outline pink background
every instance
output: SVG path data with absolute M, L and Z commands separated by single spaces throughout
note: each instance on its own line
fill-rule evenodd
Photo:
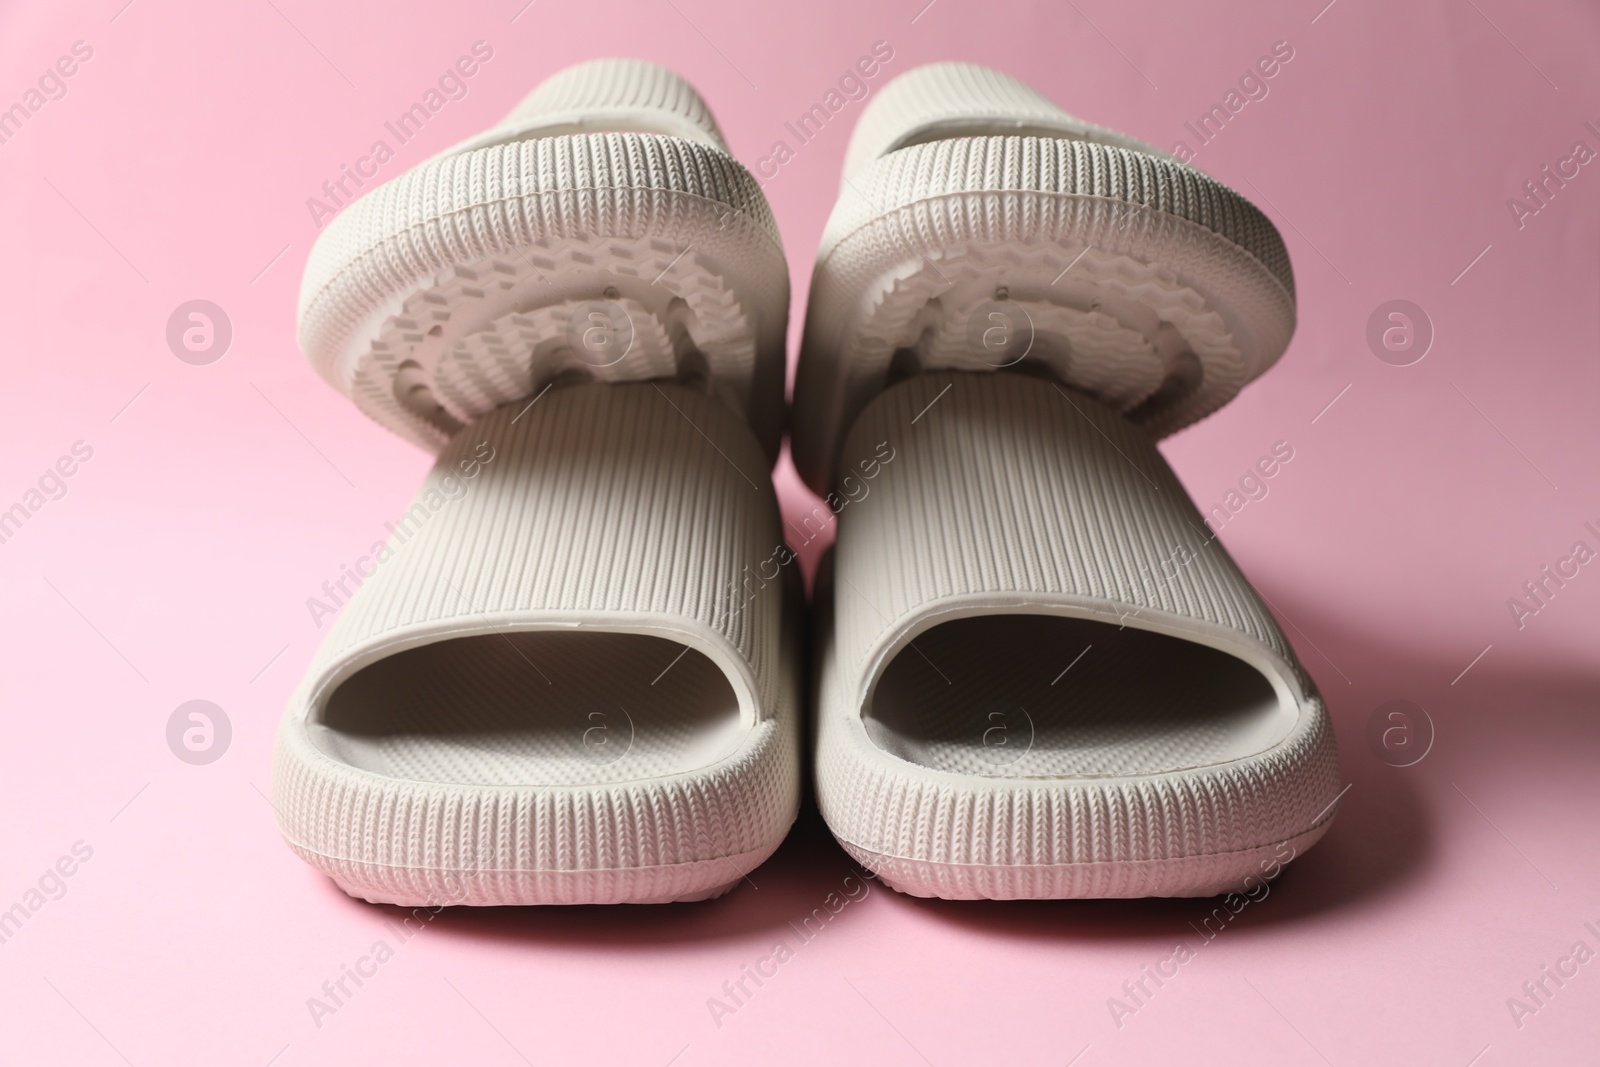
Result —
M 1505 201 L 1600 125 L 1600 12 L 1583 3 L 1208 0 L 1184 5 L 957 0 L 753 5 L 727 0 L 418 4 L 96 2 L 0 12 L 0 106 L 8 106 L 79 39 L 94 55 L 0 152 L 0 284 L 8 326 L 0 506 L 9 506 L 80 439 L 94 455 L 0 552 L 3 605 L 0 909 L 18 900 L 80 839 L 94 854 L 0 951 L 0 1062 L 88 1064 L 780 1063 L 1473 1063 L 1592 1063 L 1600 1033 L 1600 960 L 1590 962 L 1519 1028 L 1506 1001 L 1600 924 L 1599 565 L 1589 566 L 1519 631 L 1505 601 L 1600 521 L 1596 415 L 1600 389 L 1600 163 L 1589 164 L 1520 230 Z M 1280 439 L 1296 457 L 1222 532 L 1330 699 L 1350 788 L 1328 838 L 1208 945 L 1196 933 L 1206 901 L 967 904 L 914 901 L 875 886 L 718 1028 L 705 1004 L 842 882 L 851 867 L 811 813 L 751 885 L 716 903 L 641 909 L 507 910 L 442 914 L 318 1028 L 305 1001 L 371 947 L 395 913 L 349 900 L 283 847 L 264 795 L 277 716 L 318 640 L 304 601 L 378 535 L 420 481 L 429 459 L 367 421 L 311 373 L 293 342 L 298 275 L 316 232 L 304 203 L 480 38 L 495 56 L 384 172 L 388 177 L 497 119 L 539 79 L 574 60 L 618 53 L 672 64 L 697 83 L 748 166 L 877 39 L 895 50 L 882 78 L 931 59 L 967 58 L 1018 74 L 1077 113 L 1168 147 L 1279 39 L 1296 54 L 1196 162 L 1257 201 L 1285 234 L 1300 284 L 1300 331 L 1281 365 L 1224 411 L 1163 445 L 1187 486 L 1209 506 Z M 856 104 L 766 184 L 792 259 L 795 330 Z M 1379 362 L 1364 340 L 1368 315 L 1396 297 L 1420 303 L 1437 333 L 1426 359 L 1405 368 Z M 1427 708 L 1438 737 L 1415 767 L 1388 767 L 1365 743 L 1367 717 L 1391 698 Z M 219 763 L 190 767 L 167 750 L 165 724 L 176 705 L 199 697 L 225 708 L 235 736 Z M 223 306 L 235 337 L 220 363 L 187 366 L 165 346 L 168 314 L 194 297 Z M 1106 1003 L 1182 940 L 1198 955 L 1119 1028 Z M 792 515 L 811 505 L 782 473 Z

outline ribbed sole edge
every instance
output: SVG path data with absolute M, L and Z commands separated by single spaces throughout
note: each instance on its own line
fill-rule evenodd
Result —
M 1317 825 L 1283 841 L 1235 852 L 1152 860 L 1042 865 L 968 865 L 922 861 L 873 851 L 835 837 L 848 854 L 892 889 L 910 896 L 956 900 L 1083 899 L 1161 897 L 1206 897 L 1229 893 L 1249 894 L 1252 878 L 1263 884 L 1277 876 L 1282 867 L 1315 844 L 1333 823 L 1330 816 Z
M 766 846 L 733 855 L 681 864 L 607 870 L 456 870 L 391 867 L 323 855 L 290 842 L 290 847 L 308 864 L 330 877 L 347 895 L 373 903 L 412 907 L 619 904 L 656 904 L 714 899 L 728 893 L 775 852 L 784 838 L 780 837 Z

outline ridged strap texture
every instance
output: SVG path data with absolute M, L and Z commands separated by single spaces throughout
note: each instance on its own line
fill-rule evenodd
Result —
M 837 447 L 858 411 L 883 385 L 892 351 L 863 334 L 863 322 L 915 295 L 932 307 L 943 272 L 937 264 L 946 257 L 983 253 L 999 267 L 1025 260 L 1043 247 L 1091 244 L 1095 250 L 1068 286 L 1087 282 L 1129 301 L 1155 300 L 1151 314 L 1221 311 L 1203 331 L 1216 344 L 1202 349 L 1204 372 L 1198 389 L 1146 413 L 1143 428 L 1158 435 L 1174 432 L 1217 409 L 1283 354 L 1294 328 L 1294 281 L 1286 249 L 1274 226 L 1246 199 L 1195 169 L 1140 152 L 1098 143 L 1055 138 L 995 136 L 939 140 L 902 149 L 880 159 L 854 178 L 835 206 L 825 229 L 813 278 L 800 365 L 795 383 L 795 459 L 803 477 L 819 491 L 833 478 Z M 1180 288 L 1184 309 L 1166 309 L 1158 301 Z M 1148 279 L 1162 285 L 1140 289 Z M 1102 253 L 1113 260 L 1098 267 Z M 1048 273 L 1038 283 L 1049 290 Z
M 1165 152 L 1118 132 L 1080 120 L 1025 83 L 993 69 L 960 61 L 926 64 L 900 75 L 883 86 L 865 108 L 848 145 L 843 172 L 847 182 L 878 158 L 906 146 L 941 137 L 1025 132 L 1109 143 L 1171 159 Z
M 514 130 L 521 136 L 539 136 L 539 130 L 567 125 L 606 126 L 614 130 L 633 129 L 632 123 L 647 123 L 638 129 L 695 139 L 726 152 L 726 144 L 709 108 L 694 87 L 674 71 L 637 59 L 605 58 L 571 66 L 543 81 L 495 129 L 502 131 Z
M 724 152 L 685 140 L 648 134 L 598 135 L 529 140 L 450 156 L 413 170 L 372 191 L 332 220 L 313 248 L 301 284 L 298 340 L 320 374 L 343 391 L 348 389 L 335 364 L 347 341 L 372 315 L 446 267 L 510 253 L 540 241 L 580 233 L 631 239 L 660 235 L 702 237 L 701 253 L 736 260 L 748 254 L 752 242 L 780 267 L 750 279 L 765 304 L 788 292 L 776 222 L 754 178 Z
M 838 836 L 873 852 L 919 861 L 965 864 L 1114 863 L 1231 852 L 1260 846 L 1306 831 L 1337 790 L 1337 761 L 1331 729 L 1317 693 L 1271 616 L 1202 519 L 1149 439 L 1115 412 L 1049 381 L 1009 373 L 920 375 L 887 390 L 867 407 L 849 436 L 841 467 L 852 470 L 892 447 L 895 456 L 873 480 L 870 496 L 842 513 L 835 558 L 833 633 L 825 642 L 819 735 L 819 798 Z M 860 724 L 861 712 L 881 667 L 918 632 L 952 609 L 1004 613 L 1020 605 L 1055 606 L 1203 640 L 1241 656 L 1284 684 L 1301 712 L 1289 737 L 1260 756 L 1193 771 L 1128 778 L 1021 780 L 993 788 L 960 775 L 918 770 L 872 746 Z
M 599 870 L 690 863 L 773 846 L 792 820 L 798 798 L 793 734 L 793 693 L 780 665 L 781 584 L 751 579 L 781 541 L 778 512 L 764 456 L 747 428 L 723 405 L 678 385 L 622 384 L 553 388 L 530 406 L 509 406 L 467 428 L 447 447 L 389 543 L 395 557 L 381 564 L 342 612 L 285 716 L 276 756 L 275 790 L 282 831 L 299 849 L 350 869 L 477 871 Z M 734 756 L 705 772 L 585 788 L 433 784 L 383 777 L 334 760 L 316 746 L 309 728 L 338 682 L 383 656 L 448 637 L 578 625 L 657 634 L 694 646 L 719 664 L 755 722 L 750 738 Z
M 1207 527 L 1149 437 L 1101 404 L 1043 379 L 1007 374 L 929 373 L 893 387 L 865 410 L 846 441 L 843 469 L 853 469 L 885 441 L 897 455 L 873 486 L 873 506 L 853 509 L 839 528 L 837 573 L 843 590 L 858 589 L 861 595 L 841 595 L 836 617 L 845 673 L 862 676 L 870 656 L 907 623 L 947 600 L 985 596 L 1078 598 L 1102 603 L 1113 621 L 1124 610 L 1141 609 L 1223 631 L 1271 656 L 1293 675 L 1293 650 L 1249 584 Z

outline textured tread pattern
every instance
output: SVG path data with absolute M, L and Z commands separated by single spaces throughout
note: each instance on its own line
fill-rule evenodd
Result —
M 609 382 L 672 378 L 697 366 L 714 375 L 721 399 L 742 416 L 756 389 L 758 331 L 724 273 L 730 261 L 709 262 L 692 247 L 653 239 L 629 242 L 578 240 L 523 250 L 522 254 L 446 268 L 405 300 L 400 313 L 384 321 L 370 343 L 370 358 L 358 368 L 349 388 L 358 405 L 387 423 L 412 427 L 412 440 L 436 448 L 455 430 L 499 406 L 529 397 L 562 374 Z M 632 338 L 625 355 L 613 361 L 596 357 L 574 342 L 573 318 L 588 307 L 619 307 Z M 650 304 L 619 294 L 612 300 L 563 299 L 549 279 L 577 276 L 603 268 L 610 282 L 628 285 Z M 422 414 L 403 401 L 396 383 L 421 382 L 434 410 Z
M 536 88 L 505 122 L 371 190 L 329 222 L 313 248 L 303 276 L 299 308 L 299 341 L 317 372 L 381 424 L 435 452 L 462 426 L 497 406 L 533 395 L 559 375 L 623 382 L 675 376 L 707 379 L 719 398 L 745 417 L 772 458 L 782 428 L 788 268 L 772 214 L 754 178 L 730 156 L 704 101 L 679 75 L 637 60 L 600 60 L 567 69 Z M 591 360 L 576 342 L 569 318 L 584 302 L 610 299 L 645 344 L 616 364 Z M 506 319 L 541 319 L 536 329 Z
M 782 586 L 751 577 L 782 541 L 777 506 L 763 454 L 749 431 L 724 404 L 680 386 L 650 384 L 557 386 L 531 404 L 502 408 L 462 432 L 445 449 L 389 545 L 391 553 L 344 608 L 282 720 L 274 760 L 274 797 L 281 830 L 296 851 L 355 895 L 387 902 L 489 904 L 688 899 L 709 895 L 775 850 L 799 810 L 797 654 L 792 634 L 783 637 Z M 326 736 L 326 707 L 341 685 L 379 660 L 447 639 L 578 627 L 667 637 L 708 656 L 726 676 L 738 698 L 745 731 L 734 752 L 698 770 L 586 785 L 490 784 L 465 762 L 456 781 L 428 781 L 376 773 L 343 760 Z M 447 691 L 433 717 L 450 715 Z
M 964 332 L 949 330 L 919 332 L 912 346 L 922 369 L 966 370 L 1003 369 L 1030 359 L 1047 365 L 1061 381 L 1125 413 L 1157 391 L 1167 370 L 1165 360 L 1145 336 L 1098 309 L 1085 310 L 1051 303 L 1018 302 L 1028 336 L 1009 339 L 1011 351 L 987 352 L 970 344 Z M 862 338 L 863 346 L 877 343 L 893 349 L 901 347 L 882 327 L 891 318 L 900 318 L 889 302 L 910 305 L 914 317 L 918 299 L 912 279 L 897 279 L 892 293 L 886 293 L 874 321 L 875 336 Z M 971 247 L 965 255 L 942 258 L 938 267 L 948 279 L 960 275 L 969 281 L 992 278 L 995 264 L 985 249 Z M 966 322 L 985 312 L 985 303 L 970 297 L 963 302 L 941 301 L 953 322 Z M 1098 258 L 1092 249 L 1061 269 L 1085 266 L 1087 274 L 1097 274 Z M 1008 264 L 1017 264 L 1024 258 L 1018 254 L 1004 257 Z M 1044 263 L 1031 264 L 1048 271 Z M 1182 299 L 1180 293 L 1162 293 Z M 1034 258 L 1054 260 L 1055 256 Z
M 525 391 L 527 382 L 547 380 L 572 371 L 600 370 L 597 360 L 588 359 L 564 346 L 574 312 L 580 312 L 589 302 L 567 301 L 524 312 L 510 312 L 491 321 L 489 325 L 458 342 L 437 364 L 432 394 L 449 414 L 468 422 Z M 635 380 L 670 378 L 677 373 L 678 356 L 664 326 L 637 302 L 626 298 L 617 301 L 633 330 L 627 353 L 616 362 L 627 362 L 613 377 Z M 372 347 L 397 362 L 403 362 L 407 351 L 427 334 L 417 327 L 429 317 L 424 309 L 434 295 L 442 295 L 447 305 L 458 306 L 482 297 L 483 290 L 472 286 L 480 273 L 456 267 L 447 283 L 407 302 L 408 317 L 393 320 Z M 520 273 L 514 263 L 494 263 L 494 269 L 514 276 Z M 414 303 L 419 314 L 411 317 Z
M 1076 255 L 1057 244 L 1008 245 L 971 241 L 905 264 L 852 337 L 857 366 L 887 366 L 898 348 L 917 351 L 921 370 L 997 370 L 1026 358 L 1049 368 L 1060 381 L 1127 414 L 1152 397 L 1176 367 L 1145 334 L 1100 309 L 1103 304 L 1138 306 L 1183 338 L 1184 345 L 1171 355 L 1194 354 L 1204 375 L 1205 389 L 1191 401 L 1200 403 L 1235 395 L 1245 382 L 1245 363 L 1221 317 L 1192 289 L 1179 283 L 1173 271 L 1086 246 Z M 966 324 L 993 305 L 994 278 L 1059 278 L 1071 272 L 1075 288 L 1093 287 L 1095 297 L 1083 307 L 1066 306 L 1023 286 L 1010 295 L 1011 306 L 1021 309 L 1033 333 L 1031 352 L 1000 358 L 972 342 Z M 937 301 L 940 315 L 931 323 L 924 310 Z
M 986 355 L 971 344 L 966 328 L 973 308 L 1002 288 L 1038 322 L 1055 319 L 1057 344 L 1041 358 L 1064 381 L 1114 405 L 1156 437 L 1174 432 L 1214 412 L 1273 364 L 1287 346 L 1295 325 L 1294 280 L 1286 249 L 1275 227 L 1249 200 L 1192 167 L 1131 141 L 1071 130 L 1071 118 L 1013 79 L 964 64 L 938 64 L 901 76 L 917 93 L 886 86 L 853 134 L 851 154 L 858 159 L 825 230 L 813 279 L 795 393 L 795 458 L 803 477 L 819 492 L 830 485 L 838 446 L 864 404 L 888 384 L 897 348 L 925 355 L 919 369 L 980 369 Z M 1123 333 L 1086 340 L 1061 319 L 1093 313 L 1112 318 Z M 1140 383 L 1137 389 L 1101 386 L 1119 353 Z M 1153 349 L 1161 360 L 1160 382 L 1148 387 L 1149 354 Z M 1059 129 L 1040 127 L 1053 108 Z M 953 114 L 969 126 L 952 128 Z
M 867 501 L 840 516 L 831 627 L 821 638 L 816 776 L 819 804 L 834 833 L 859 857 L 891 858 L 886 877 L 907 892 L 960 895 L 983 883 L 1011 895 L 1200 895 L 1252 873 L 1256 851 L 1322 831 L 1338 792 L 1337 752 L 1325 707 L 1279 628 L 1197 512 L 1149 438 L 1116 413 L 1053 382 L 1014 374 L 930 373 L 897 384 L 872 402 L 854 427 L 843 454 L 850 461 L 894 448 Z M 1235 654 L 1261 671 L 1296 712 L 1281 739 L 1257 755 L 1170 773 L 1012 778 L 940 772 L 894 757 L 869 738 L 862 715 L 887 664 L 923 631 L 944 618 L 1022 611 L 1068 614 L 1170 633 Z M 1087 865 L 1081 873 L 973 875 L 956 869 L 1063 867 Z
M 456 345 L 485 326 L 481 314 L 499 315 L 601 296 L 606 285 L 635 283 L 632 294 L 652 297 L 661 315 L 673 299 L 694 300 L 708 311 L 732 307 L 749 326 L 714 317 L 695 323 L 686 340 L 686 354 L 704 334 L 711 376 L 718 379 L 770 447 L 781 424 L 783 340 L 788 298 L 787 270 L 771 213 L 752 178 L 727 155 L 693 142 L 646 134 L 596 134 L 516 142 L 449 156 L 418 167 L 373 191 L 331 221 L 314 248 L 301 287 L 300 342 L 317 371 L 381 423 L 434 451 L 452 432 L 400 404 L 392 386 L 406 359 L 418 363 L 425 379 Z M 742 352 L 724 367 L 717 341 L 742 332 L 752 333 L 760 369 Z M 540 386 L 530 364 L 504 403 L 535 393 Z M 484 312 L 456 314 L 463 288 L 479 293 Z M 571 264 L 577 264 L 597 280 L 569 292 Z M 670 288 L 681 276 L 687 288 Z

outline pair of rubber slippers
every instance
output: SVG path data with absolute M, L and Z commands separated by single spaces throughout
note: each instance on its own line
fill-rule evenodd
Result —
M 813 279 L 793 404 L 793 454 L 800 473 L 838 515 L 837 542 L 818 574 L 807 686 L 803 594 L 770 477 L 783 432 L 788 271 L 776 224 L 757 182 L 730 154 L 704 101 L 680 76 L 645 62 L 605 60 L 557 73 L 497 127 L 373 190 L 331 220 L 309 259 L 300 300 L 300 341 L 319 372 L 381 424 L 439 454 L 435 468 L 326 640 L 282 720 L 273 785 L 281 831 L 299 855 L 358 898 L 406 905 L 666 902 L 721 895 L 777 849 L 798 814 L 805 758 L 823 817 L 849 855 L 896 890 L 946 898 L 1198 896 L 1238 889 L 1325 833 L 1339 792 L 1335 741 L 1322 700 L 1259 598 L 1210 532 L 1152 442 L 1214 411 L 1277 360 L 1294 330 L 1294 284 L 1282 239 L 1263 215 L 1236 193 L 1158 150 L 1076 119 L 1011 77 L 967 64 L 926 65 L 884 86 L 860 115 Z

